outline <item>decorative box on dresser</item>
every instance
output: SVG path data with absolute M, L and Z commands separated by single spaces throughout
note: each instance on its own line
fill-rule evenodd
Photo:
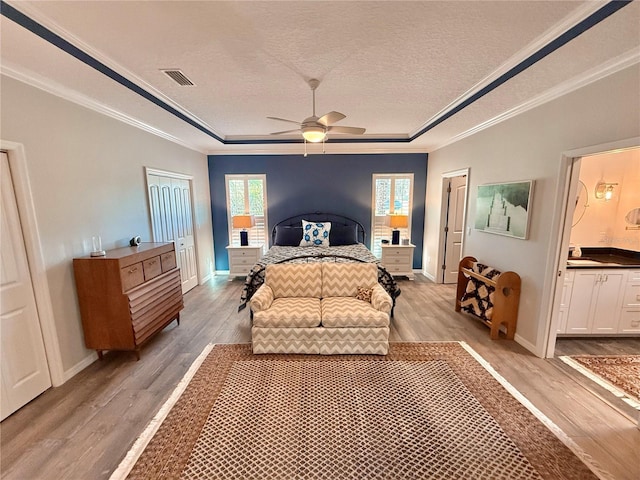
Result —
M 410 280 L 414 280 L 413 267 L 413 256 L 415 245 L 412 244 L 404 245 L 382 244 L 382 254 L 381 263 L 392 276 L 407 276 Z
M 247 246 L 227 246 L 229 269 L 229 280 L 239 276 L 246 277 L 252 268 L 262 256 L 263 250 L 263 245 L 251 245 Z
M 174 243 L 143 243 L 136 247 L 125 247 L 107 251 L 105 256 L 77 258 L 73 260 L 75 278 L 86 346 L 97 351 L 99 358 L 105 350 L 133 350 L 139 360 L 141 345 L 174 320 L 179 323 L 183 302 L 180 272 L 176 265 Z

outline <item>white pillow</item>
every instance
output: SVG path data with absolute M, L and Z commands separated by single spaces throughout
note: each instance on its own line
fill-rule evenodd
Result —
M 300 246 L 330 246 L 329 237 L 331 226 L 331 222 L 310 222 L 302 220 L 303 237 L 300 243 Z

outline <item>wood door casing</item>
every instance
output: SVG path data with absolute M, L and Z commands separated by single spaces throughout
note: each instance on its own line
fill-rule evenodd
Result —
M 0 177 L 2 182 L 0 208 L 1 213 L 0 240 L 1 249 L 0 314 L 0 337 L 1 393 L 0 420 L 5 418 L 49 388 L 51 381 L 35 298 L 15 195 L 7 155 L 3 151 Z
M 153 232 L 153 242 L 175 242 L 177 264 L 180 269 L 183 293 L 187 292 L 198 284 L 197 273 L 197 259 L 194 236 L 193 223 L 193 213 L 191 195 L 191 185 L 188 179 L 148 173 L 147 178 L 150 214 Z

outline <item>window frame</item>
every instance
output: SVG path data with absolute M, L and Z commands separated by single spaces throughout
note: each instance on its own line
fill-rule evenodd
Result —
M 389 206 L 394 205 L 395 195 L 395 182 L 399 179 L 409 179 L 409 187 L 407 212 L 399 212 L 408 216 L 408 224 L 407 228 L 400 229 L 402 238 L 407 238 L 411 239 L 411 234 L 413 203 L 414 179 L 414 173 L 406 172 L 408 173 L 376 173 L 372 174 L 372 190 L 371 213 L 371 226 L 370 243 L 369 247 L 373 254 L 381 258 L 381 252 L 380 241 L 384 238 L 391 239 L 391 227 L 386 226 L 384 219 L 389 213 L 396 213 L 396 209 L 381 216 L 376 214 L 376 197 L 377 191 L 376 186 L 377 180 L 389 179 L 391 181 L 390 190 Z M 378 234 L 380 230 L 384 231 L 384 234 Z
M 244 212 L 249 212 L 250 205 L 249 192 L 249 181 L 258 179 L 262 182 L 263 202 L 263 216 L 256 216 L 256 226 L 252 228 L 259 228 L 263 230 L 262 239 L 258 233 L 249 232 L 249 244 L 262 243 L 264 252 L 265 247 L 269 244 L 268 217 L 267 188 L 267 181 L 266 174 L 225 174 L 225 185 L 226 207 L 227 218 L 228 240 L 230 246 L 240 246 L 239 233 L 241 229 L 233 229 L 232 222 L 230 192 L 229 185 L 230 181 L 237 181 L 239 180 L 244 182 Z

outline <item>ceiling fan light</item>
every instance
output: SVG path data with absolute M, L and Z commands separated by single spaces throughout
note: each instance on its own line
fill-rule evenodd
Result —
M 302 134 L 306 141 L 313 143 L 317 143 L 323 141 L 326 135 L 325 130 L 320 127 L 307 127 L 303 130 Z

